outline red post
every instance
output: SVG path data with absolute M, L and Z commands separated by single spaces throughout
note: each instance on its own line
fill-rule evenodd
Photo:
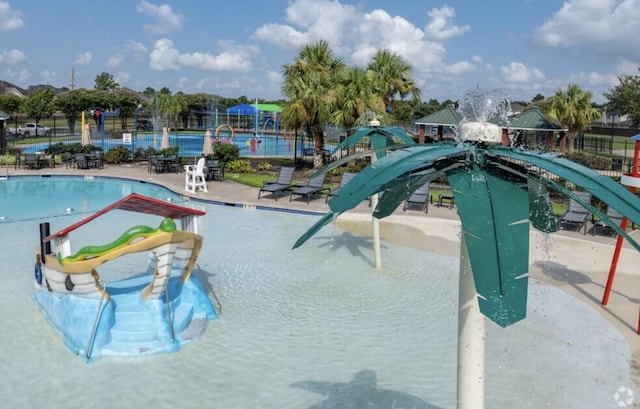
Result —
M 609 273 L 602 301 L 602 305 L 606 306 L 608 302 L 614 279 L 620 254 L 624 239 L 621 235 L 618 235 L 615 248 Z M 636 139 L 634 153 L 634 158 L 632 170 L 630 174 L 624 175 L 630 177 L 630 180 L 640 180 L 640 171 L 639 167 L 640 161 L 640 135 L 632 137 Z M 627 227 L 628 221 L 627 217 L 623 217 L 620 228 L 624 231 Z M 636 193 L 636 186 L 639 182 L 634 182 L 629 185 L 629 189 L 632 193 Z M 637 329 L 637 333 L 640 334 L 640 314 Z

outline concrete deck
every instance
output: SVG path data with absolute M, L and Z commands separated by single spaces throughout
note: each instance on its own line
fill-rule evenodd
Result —
M 634 351 L 638 352 L 640 337 L 637 333 L 640 302 L 640 253 L 625 243 L 619 262 L 615 280 L 608 306 L 602 307 L 601 302 L 610 266 L 616 238 L 587 235 L 573 231 L 561 231 L 551 235 L 544 235 L 532 229 L 530 245 L 530 273 L 531 277 L 554 285 L 579 299 L 596 310 L 613 324 L 627 339 Z M 402 211 L 402 205 L 394 214 L 380 221 L 381 237 L 386 240 L 428 251 L 451 256 L 459 255 L 460 237 L 460 222 L 455 209 L 430 205 L 427 215 L 418 210 Z M 324 213 L 329 209 L 323 197 L 313 199 L 308 205 L 302 197 L 294 197 L 294 201 L 289 201 L 289 194 L 283 195 L 276 201 L 271 195 L 265 195 L 258 201 L 258 190 L 232 181 L 234 175 L 226 174 L 229 179 L 222 181 L 209 181 L 207 193 L 201 192 L 191 196 L 203 199 L 231 203 L 310 211 Z M 179 193 L 189 196 L 184 188 L 184 173 L 148 173 L 146 163 L 140 164 L 105 165 L 104 169 L 79 170 L 62 166 L 37 170 L 15 169 L 10 165 L 0 171 L 0 176 L 25 175 L 89 175 L 123 177 L 161 184 Z M 367 202 L 363 202 L 360 206 L 339 218 L 338 223 L 341 227 L 363 235 L 370 235 L 370 209 Z M 640 240 L 640 229 L 630 233 Z M 384 253 L 381 259 L 384 265 Z

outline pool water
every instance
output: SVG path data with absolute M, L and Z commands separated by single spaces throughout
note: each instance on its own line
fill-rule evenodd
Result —
M 251 140 L 254 134 L 246 133 L 236 133 L 231 141 L 230 135 L 222 131 L 219 136 L 221 141 L 235 144 L 239 147 L 241 156 L 245 157 L 258 156 L 293 156 L 296 145 L 289 134 L 274 135 L 274 134 L 261 135 L 260 142 L 252 147 Z M 169 135 L 170 146 L 179 148 L 179 155 L 185 157 L 196 157 L 202 155 L 204 140 L 204 133 L 181 133 Z M 153 148 L 160 150 L 162 134 L 139 134 L 131 145 L 125 145 L 132 150 Z M 93 138 L 93 145 L 101 147 L 105 152 L 122 145 L 122 139 L 107 139 L 103 141 L 98 138 Z M 49 147 L 49 143 L 43 142 L 23 147 L 25 153 L 33 153 L 44 150 Z M 304 146 L 299 138 L 297 142 L 298 148 L 298 155 L 301 155 L 303 147 L 311 147 L 309 141 Z M 79 139 L 64 142 L 68 144 L 78 143 Z
M 0 182 L 0 240 L 3 245 L 3 262 L 0 271 L 0 323 L 3 335 L 0 339 L 0 394 L 6 407 L 123 408 L 162 407 L 199 408 L 446 408 L 456 408 L 457 258 L 436 255 L 382 242 L 383 270 L 374 271 L 371 240 L 328 226 L 300 249 L 290 250 L 295 240 L 318 219 L 314 216 L 212 205 L 194 201 L 180 203 L 207 211 L 199 222 L 204 241 L 195 272 L 214 293 L 221 304 L 220 319 L 209 322 L 203 335 L 177 353 L 135 358 L 106 358 L 90 364 L 70 352 L 32 303 L 34 253 L 38 240 L 38 222 L 50 221 L 52 233 L 133 192 L 179 202 L 183 197 L 153 185 L 116 179 L 48 178 L 12 178 Z M 505 330 L 487 321 L 486 408 L 615 407 L 613 395 L 619 387 L 632 387 L 631 349 L 621 335 L 592 309 L 555 288 L 531 281 L 527 319 Z M 124 212 L 116 223 L 96 221 L 98 231 L 78 232 L 80 239 L 114 236 L 147 216 Z M 138 268 L 135 259 L 120 268 Z

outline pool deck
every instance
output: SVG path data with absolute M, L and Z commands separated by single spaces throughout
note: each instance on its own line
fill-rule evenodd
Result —
M 530 244 L 530 273 L 531 277 L 558 287 L 595 309 L 618 329 L 628 341 L 634 353 L 640 352 L 640 337 L 637 333 L 640 309 L 640 253 L 625 243 L 618 264 L 614 285 L 606 308 L 601 304 L 616 240 L 610 237 L 563 230 L 550 235 L 544 235 L 532 229 Z M 0 176 L 25 175 L 88 175 L 130 178 L 163 185 L 183 195 L 219 202 L 323 213 L 329 210 L 323 197 L 312 199 L 308 205 L 303 198 L 296 197 L 290 202 L 288 194 L 281 195 L 277 201 L 269 194 L 258 199 L 258 190 L 229 180 L 208 182 L 208 191 L 190 195 L 184 188 L 184 173 L 148 173 L 146 163 L 139 164 L 107 165 L 102 169 L 79 170 L 62 166 L 35 170 L 15 169 L 10 165 L 0 171 Z M 426 214 L 418 210 L 403 211 L 401 206 L 390 216 L 380 221 L 381 238 L 389 241 L 444 255 L 458 256 L 460 248 L 460 222 L 455 208 L 441 207 L 431 204 Z M 371 235 L 370 223 L 371 219 L 368 203 L 364 202 L 356 208 L 340 216 L 338 223 L 341 227 L 363 235 Z M 640 230 L 633 230 L 630 235 L 640 241 Z M 384 266 L 384 253 L 381 260 Z

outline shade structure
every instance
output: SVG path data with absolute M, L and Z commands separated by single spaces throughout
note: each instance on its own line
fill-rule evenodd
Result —
M 212 142 L 211 134 L 210 130 L 207 130 L 204 136 L 204 140 L 202 154 L 205 156 L 213 154 L 213 150 L 212 146 L 213 140 Z
M 81 144 L 83 146 L 87 146 L 92 144 L 91 135 L 91 129 L 90 124 L 87 123 L 84 128 L 82 133 Z
M 169 135 L 167 127 L 163 127 L 163 132 L 160 149 L 162 150 L 170 148 Z

